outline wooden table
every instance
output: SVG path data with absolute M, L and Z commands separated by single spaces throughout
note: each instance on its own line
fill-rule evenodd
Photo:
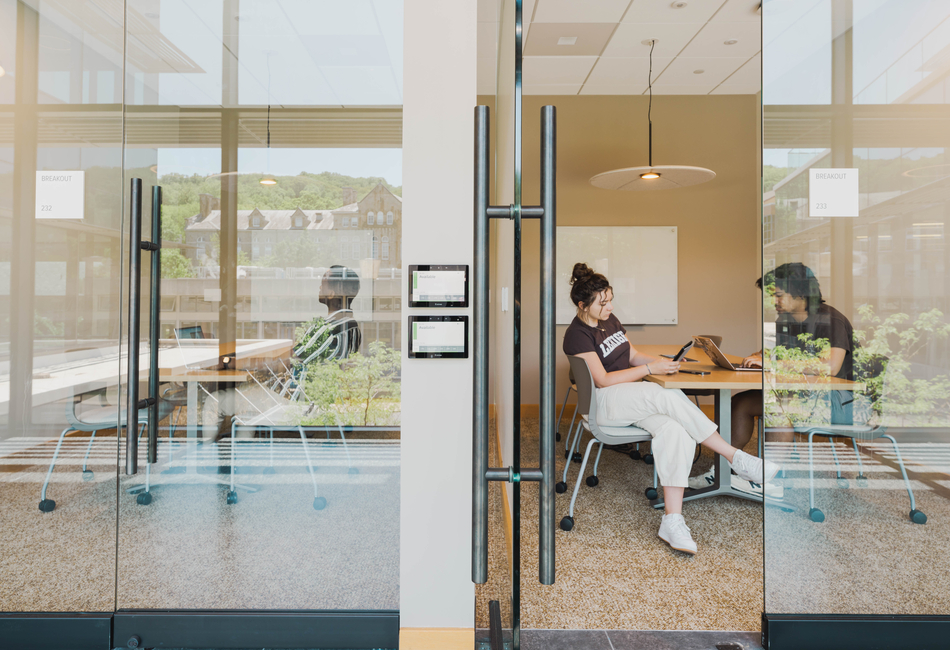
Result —
M 666 388 L 677 389 L 712 389 L 716 391 L 715 406 L 715 421 L 724 440 L 731 443 L 731 404 L 733 392 L 752 389 L 825 391 L 830 390 L 864 390 L 864 384 L 832 377 L 802 376 L 791 379 L 785 377 L 779 378 L 770 373 L 742 371 L 730 371 L 714 365 L 702 349 L 694 347 L 687 353 L 686 358 L 696 359 L 695 363 L 683 362 L 681 368 L 707 371 L 711 374 L 702 376 L 679 373 L 671 375 L 648 375 L 645 379 Z M 732 485 L 730 464 L 723 456 L 715 455 L 715 482 L 713 486 L 699 490 L 687 490 L 684 501 L 722 495 L 761 502 L 762 498 L 734 489 Z M 663 354 L 674 355 L 681 345 L 634 345 L 637 351 L 647 355 L 656 356 Z M 726 354 L 727 358 L 735 365 L 741 363 L 742 357 Z M 663 501 L 659 499 L 650 502 L 656 508 L 663 508 Z

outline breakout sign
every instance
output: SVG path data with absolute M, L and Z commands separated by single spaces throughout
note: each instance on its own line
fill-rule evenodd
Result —
M 84 171 L 36 171 L 36 195 L 35 214 L 37 219 L 84 219 Z
M 858 168 L 835 168 L 829 169 L 811 168 L 809 172 L 809 216 L 814 218 L 829 217 L 859 217 L 859 195 Z

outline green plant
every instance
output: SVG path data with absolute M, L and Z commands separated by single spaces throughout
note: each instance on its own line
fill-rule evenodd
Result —
M 312 363 L 306 366 L 305 395 L 316 406 L 303 423 L 309 425 L 336 425 L 373 426 L 398 424 L 400 392 L 399 373 L 401 365 L 401 354 L 384 343 L 377 341 L 370 344 L 366 354 L 356 353 L 344 360 Z

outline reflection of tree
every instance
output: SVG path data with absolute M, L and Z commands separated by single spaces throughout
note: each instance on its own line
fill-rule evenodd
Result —
M 367 354 L 355 353 L 341 362 L 319 362 L 310 364 L 306 369 L 305 393 L 308 399 L 317 406 L 312 413 L 301 424 L 328 426 L 338 424 L 358 426 L 374 426 L 398 424 L 400 396 L 399 372 L 401 365 L 401 354 L 381 341 L 370 343 Z
M 190 260 L 177 249 L 163 249 L 161 252 L 161 271 L 163 279 L 192 278 L 196 277 L 196 273 Z
M 940 310 L 934 309 L 920 314 L 912 321 L 910 315 L 899 313 L 880 318 L 871 305 L 863 305 L 858 309 L 864 328 L 854 330 L 853 361 L 855 382 L 865 385 L 863 393 L 855 396 L 855 424 L 865 424 L 874 420 L 888 419 L 883 424 L 894 426 L 947 426 L 950 422 L 950 376 L 945 369 L 930 369 L 921 377 L 923 366 L 915 365 L 914 360 L 936 342 L 946 342 L 950 336 L 950 325 Z M 798 382 L 810 375 L 828 374 L 828 364 L 822 360 L 831 346 L 827 339 L 813 339 L 806 333 L 799 337 L 804 349 L 777 347 L 765 353 L 766 369 L 773 373 L 777 384 Z M 816 406 L 823 403 L 816 391 L 790 391 L 773 389 L 766 392 L 766 419 L 769 427 L 789 427 L 820 424 L 822 419 L 816 412 Z

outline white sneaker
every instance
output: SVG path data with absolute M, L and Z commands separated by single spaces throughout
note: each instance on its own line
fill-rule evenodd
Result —
M 780 468 L 776 463 L 753 456 L 741 450 L 737 450 L 732 461 L 732 469 L 740 478 L 758 483 L 768 483 L 778 472 Z
M 738 491 L 754 495 L 759 497 L 763 496 L 763 485 L 749 480 L 734 480 L 731 487 Z M 784 487 L 774 482 L 771 482 L 764 485 L 764 494 L 765 498 L 778 501 L 784 499 Z
M 697 546 L 691 537 L 690 530 L 681 514 L 671 514 L 662 516 L 661 525 L 658 532 L 658 536 L 672 548 L 692 555 L 697 553 Z
M 688 487 L 692 490 L 697 490 L 712 487 L 715 482 L 715 471 L 713 467 L 705 473 L 697 476 L 691 477 L 688 480 Z

